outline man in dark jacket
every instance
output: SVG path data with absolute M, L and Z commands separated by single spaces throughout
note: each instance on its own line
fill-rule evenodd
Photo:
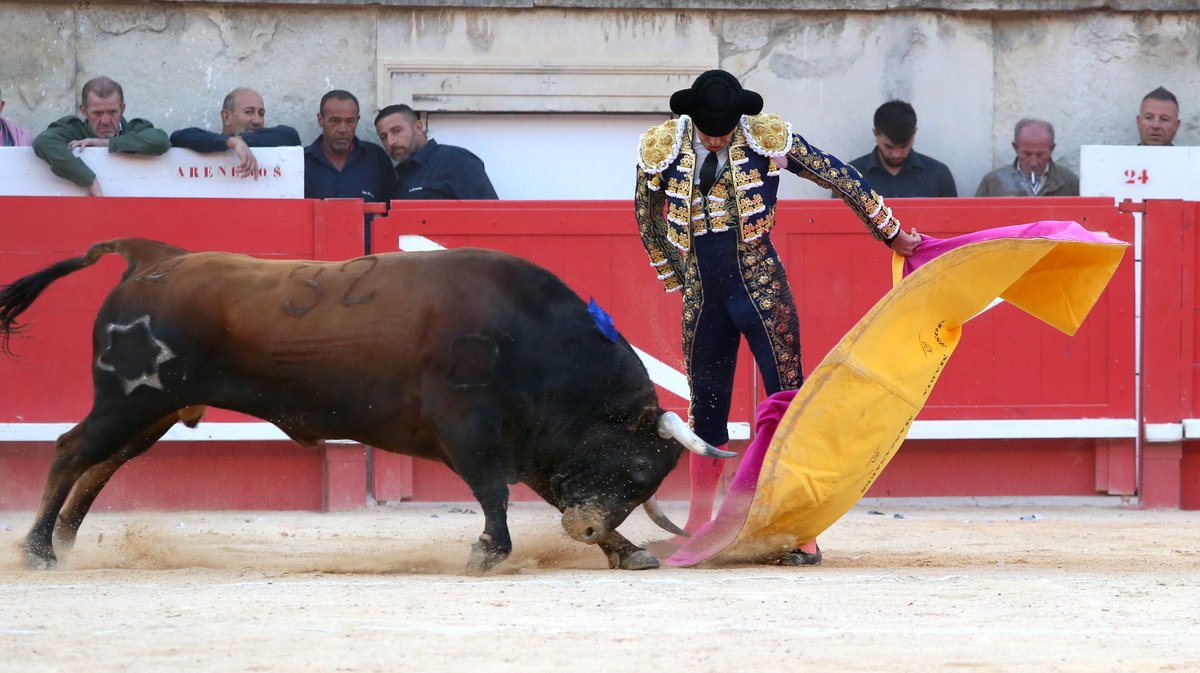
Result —
M 381 142 L 396 166 L 397 185 L 393 198 L 397 200 L 424 199 L 482 200 L 499 198 L 486 172 L 483 161 L 472 152 L 462 147 L 441 144 L 428 137 L 426 129 L 417 112 L 406 104 L 389 105 L 379 112 L 375 119 L 376 130 Z
M 917 127 L 917 116 L 912 106 L 905 101 L 893 100 L 880 105 L 874 114 L 872 131 L 876 142 L 875 150 L 850 162 L 879 194 L 887 198 L 922 197 L 957 197 L 955 181 L 948 167 L 936 159 L 913 150 Z
M 156 156 L 164 154 L 171 146 L 166 133 L 144 119 L 124 119 L 125 105 L 122 87 L 110 78 L 102 76 L 88 81 L 82 89 L 80 111 L 84 117 L 66 116 L 54 122 L 34 139 L 33 146 L 36 155 L 48 163 L 53 173 L 89 190 L 92 195 L 103 196 L 102 191 L 96 175 L 74 151 L 87 147 L 107 147 L 109 152 L 121 152 Z
M 356 97 L 344 90 L 333 90 L 326 93 L 320 101 L 317 121 L 323 132 L 313 143 L 305 147 L 305 198 L 359 198 L 369 202 L 385 202 L 390 199 L 396 179 L 386 151 L 378 145 L 360 140 L 355 136 L 360 118 L 360 107 Z
M 265 106 L 262 96 L 251 88 L 236 88 L 225 97 L 221 108 L 222 130 L 220 134 L 193 127 L 179 130 L 171 134 L 170 140 L 172 145 L 203 153 L 233 151 L 237 158 L 236 174 L 242 177 L 259 177 L 257 160 L 250 147 L 300 146 L 301 141 L 296 130 L 288 126 L 265 127 Z

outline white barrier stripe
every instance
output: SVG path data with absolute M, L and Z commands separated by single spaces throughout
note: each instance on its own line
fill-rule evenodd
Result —
M 908 439 L 1014 439 L 1065 438 L 1137 438 L 1137 419 L 1108 419 L 1028 419 L 964 420 L 960 421 L 946 420 L 915 421 L 907 436 Z
M 635 346 L 631 346 L 646 368 L 652 381 L 657 385 L 686 400 L 690 398 L 690 390 L 686 375 Z
M 400 235 L 398 239 L 398 249 L 402 251 L 412 252 L 438 250 L 445 250 L 445 247 L 424 236 L 416 235 Z
M 1200 419 L 1185 419 L 1182 421 L 1184 438 L 1187 439 L 1200 439 Z
M 292 441 L 285 433 L 272 424 L 264 422 L 203 422 L 196 428 L 190 428 L 178 423 L 170 429 L 160 441 Z M 0 423 L 0 442 L 52 442 L 76 424 L 70 423 Z M 333 439 L 326 442 L 333 444 L 357 444 L 353 440 Z
M 1182 441 L 1185 435 L 1185 427 L 1183 423 L 1147 423 L 1145 426 L 1145 440 L 1152 443 L 1169 442 L 1177 442 Z
M 966 440 L 979 439 L 1136 438 L 1137 424 L 1134 419 L 1023 419 L 1014 420 L 915 421 L 906 438 L 916 440 L 959 439 Z M 177 423 L 164 437 L 163 441 L 290 441 L 286 434 L 270 423 L 245 422 L 241 423 L 202 422 L 195 430 Z M 37 442 L 52 441 L 72 427 L 73 423 L 0 423 L 0 442 Z M 1184 437 L 1184 423 L 1147 424 L 1147 441 L 1178 441 Z M 751 423 L 747 422 L 730 422 L 729 427 L 731 439 L 749 439 Z M 1187 422 L 1192 429 L 1191 438 L 1200 438 L 1200 420 L 1192 419 Z M 334 443 L 354 443 L 347 440 L 330 440 Z
M 750 426 L 752 425 L 748 422 L 729 422 L 727 426 L 730 441 L 743 441 L 751 439 Z

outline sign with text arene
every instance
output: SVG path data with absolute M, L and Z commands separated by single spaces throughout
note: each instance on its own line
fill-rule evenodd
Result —
M 236 176 L 237 159 L 232 151 L 204 154 L 180 148 L 173 148 L 163 155 L 155 157 L 108 152 L 105 148 L 84 148 L 78 155 L 96 174 L 105 196 L 221 198 L 304 198 L 303 147 L 298 147 L 257 148 L 253 150 L 258 166 L 256 179 Z M 88 196 L 87 190 L 53 174 L 46 163 L 37 157 L 30 147 L 0 148 L 0 196 Z

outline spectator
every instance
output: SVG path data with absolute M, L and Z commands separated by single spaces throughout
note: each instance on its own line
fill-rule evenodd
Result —
M 1069 170 L 1054 163 L 1052 153 L 1055 147 L 1055 135 L 1053 125 L 1040 119 L 1024 118 L 1015 125 L 1013 147 L 1016 153 L 1014 163 L 993 170 L 982 178 L 975 195 L 979 197 L 1026 196 L 1079 196 L 1079 178 Z
M 317 121 L 323 133 L 310 145 L 305 148 L 305 198 L 359 198 L 373 202 L 386 202 L 393 192 L 395 179 L 391 163 L 386 152 L 380 146 L 355 138 L 360 117 L 360 108 L 356 97 L 344 90 L 331 90 L 321 98 Z
M 885 197 L 957 197 L 956 182 L 946 164 L 912 150 L 917 130 L 917 115 L 909 103 L 893 99 L 881 105 L 874 113 L 873 134 L 877 145 L 873 151 L 850 162 L 863 176 L 878 194 Z
M 0 116 L 0 147 L 29 146 L 31 143 L 31 134 L 25 129 L 21 127 L 11 120 L 5 118 Z M 0 95 L 0 114 L 1 116 L 5 105 L 2 95 Z
M 921 241 L 919 235 L 905 233 L 890 209 L 858 172 L 789 131 L 790 125 L 774 114 L 761 114 L 763 99 L 758 93 L 744 89 L 733 75 L 720 69 L 701 74 L 690 87 L 672 94 L 669 107 L 680 117 L 650 129 L 641 136 L 634 203 L 639 231 L 655 273 L 668 292 L 682 290 L 682 341 L 691 398 L 690 413 L 696 434 L 714 446 L 728 443 L 727 426 L 739 344 L 745 336 L 769 395 L 799 387 L 803 380 L 797 310 L 783 265 L 771 239 L 781 171 L 787 171 L 836 192 L 871 235 L 904 256 L 911 255 Z M 723 460 L 694 456 L 690 463 L 691 499 L 686 529 L 693 532 L 710 519 Z M 785 565 L 815 565 L 822 559 L 816 541 L 772 559 Z
M 74 151 L 87 147 L 107 147 L 109 152 L 121 152 L 156 156 L 164 154 L 171 146 L 167 134 L 147 120 L 136 118 L 128 122 L 124 117 L 125 107 L 122 87 L 110 78 L 102 76 L 89 80 L 82 88 L 80 111 L 84 117 L 66 116 L 54 122 L 34 139 L 33 147 L 37 156 L 48 163 L 53 173 L 89 190 L 92 195 L 102 196 L 102 189 L 96 175 Z
M 203 153 L 213 153 L 231 150 L 235 153 L 238 163 L 234 172 L 242 177 L 259 177 L 257 160 L 250 147 L 300 146 L 301 142 L 296 130 L 288 126 L 265 127 L 265 107 L 263 99 L 259 93 L 250 88 L 236 88 L 225 97 L 221 108 L 222 130 L 219 134 L 195 127 L 186 128 L 173 132 L 170 137 L 172 145 Z
M 498 199 L 497 195 L 486 173 L 483 161 L 467 149 L 450 145 L 441 145 L 436 140 L 428 138 L 424 124 L 409 105 L 399 104 L 386 107 L 375 117 L 375 125 L 380 141 L 396 165 L 397 183 L 393 198 L 398 200 L 415 199 Z
M 1179 109 L 1177 98 L 1174 94 L 1160 86 L 1150 92 L 1143 98 L 1137 119 L 1137 125 L 1139 136 L 1139 145 L 1152 146 L 1172 146 L 1174 138 L 1180 126 Z

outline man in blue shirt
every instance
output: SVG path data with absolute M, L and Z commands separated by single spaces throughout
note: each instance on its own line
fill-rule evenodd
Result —
M 253 89 L 239 87 L 230 92 L 224 99 L 220 113 L 222 121 L 222 130 L 219 134 L 195 127 L 178 130 L 170 135 L 171 145 L 203 153 L 215 153 L 230 150 L 234 152 L 238 161 L 235 172 L 239 177 L 259 177 L 257 160 L 250 147 L 263 147 L 300 146 L 301 140 L 295 129 L 288 126 L 265 127 L 265 106 L 262 96 Z
M 957 197 L 957 192 L 954 178 L 946 165 L 930 157 L 912 150 L 917 128 L 916 112 L 909 103 L 897 99 L 882 104 L 875 112 L 873 133 L 876 141 L 876 149 L 850 162 L 879 194 L 887 198 L 926 197 Z
M 358 198 L 373 202 L 386 202 L 392 194 L 395 180 L 387 153 L 380 146 L 355 138 L 359 118 L 359 103 L 353 95 L 343 90 L 332 90 L 322 97 L 317 120 L 323 134 L 305 149 L 305 198 Z
M 497 195 L 480 159 L 470 151 L 460 147 L 440 144 L 428 138 L 424 125 L 416 111 L 406 105 L 401 104 L 385 107 L 375 118 L 376 132 L 391 158 L 397 162 L 396 169 L 397 183 L 393 198 L 397 200 L 418 199 L 498 199 Z

